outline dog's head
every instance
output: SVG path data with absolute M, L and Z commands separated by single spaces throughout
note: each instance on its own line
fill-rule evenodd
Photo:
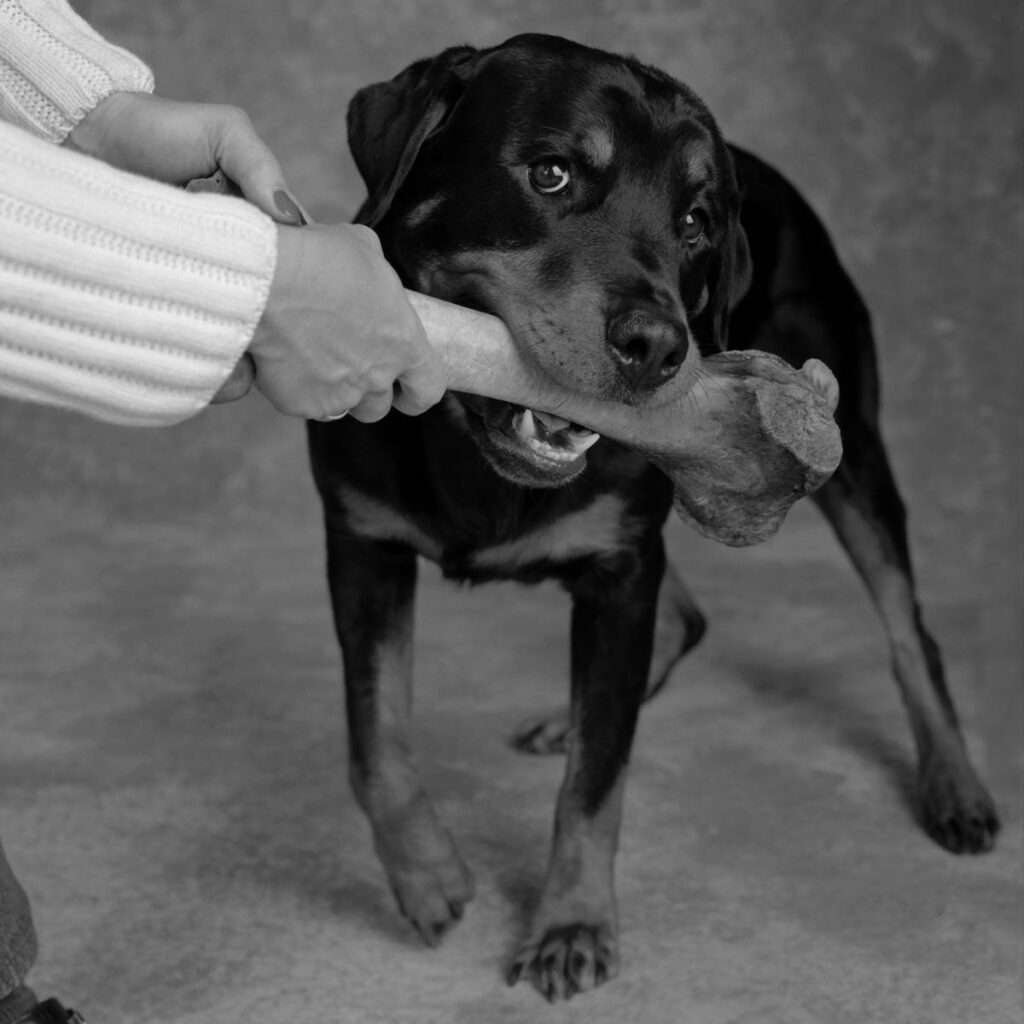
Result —
M 379 232 L 386 252 L 410 288 L 498 315 L 510 329 L 524 356 L 561 385 L 599 397 L 634 403 L 652 400 L 674 378 L 691 373 L 698 355 L 723 349 L 729 313 L 749 281 L 749 252 L 738 220 L 739 194 L 729 151 L 708 109 L 686 86 L 643 64 L 549 36 L 528 35 L 482 51 L 459 46 L 410 66 L 393 80 L 362 89 L 349 105 L 349 145 L 370 192 L 357 218 Z M 529 486 L 558 486 L 582 472 L 593 435 L 556 418 L 526 415 L 522 408 L 476 396 L 453 395 L 448 404 L 499 474 Z

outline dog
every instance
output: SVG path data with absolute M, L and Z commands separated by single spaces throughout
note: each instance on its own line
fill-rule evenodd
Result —
M 791 184 L 759 158 L 725 142 L 707 106 L 685 85 L 638 61 L 549 36 L 523 35 L 489 49 L 455 46 L 355 95 L 348 110 L 349 143 L 369 192 L 356 220 L 373 228 L 407 287 L 501 317 L 525 358 L 563 387 L 630 404 L 648 400 L 673 377 L 693 345 L 703 356 L 729 348 L 765 349 L 799 366 L 810 356 L 824 360 L 840 382 L 839 424 L 846 452 L 839 469 L 815 497 L 873 596 L 891 643 L 893 666 L 917 746 L 921 820 L 929 835 L 953 853 L 988 850 L 999 826 L 994 805 L 968 759 L 937 647 L 923 625 L 914 587 L 903 507 L 878 429 L 879 388 L 870 316 L 816 216 Z M 676 571 L 667 565 L 661 531 L 671 504 L 671 484 L 643 456 L 551 415 L 450 391 L 439 406 L 416 418 L 393 414 L 371 425 L 346 419 L 307 427 L 313 473 L 324 508 L 330 597 L 344 664 L 352 787 L 373 828 L 374 843 L 401 912 L 431 946 L 460 918 L 473 893 L 473 877 L 433 809 L 410 755 L 409 693 L 417 556 L 431 559 L 454 581 L 557 579 L 571 597 L 571 704 L 566 722 L 536 722 L 518 738 L 524 749 L 566 748 L 567 764 L 557 803 L 552 853 L 538 908 L 507 975 L 510 984 L 526 978 L 549 1000 L 568 998 L 613 976 L 618 968 L 616 909 L 612 880 L 626 769 L 639 708 L 704 632 L 704 619 Z

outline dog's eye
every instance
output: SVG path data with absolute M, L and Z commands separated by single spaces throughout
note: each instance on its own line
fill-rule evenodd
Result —
M 700 208 L 694 208 L 688 212 L 683 223 L 683 237 L 691 245 L 696 243 L 705 234 L 708 224 L 707 216 Z
M 571 178 L 567 164 L 559 159 L 549 158 L 535 163 L 529 167 L 529 179 L 533 188 L 542 194 L 555 194 L 564 191 L 569 185 Z

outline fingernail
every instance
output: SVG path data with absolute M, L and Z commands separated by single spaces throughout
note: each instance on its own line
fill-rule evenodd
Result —
M 306 220 L 294 199 L 283 190 L 277 190 L 274 194 L 275 205 L 282 215 L 287 218 L 290 222 L 300 226 L 306 225 Z

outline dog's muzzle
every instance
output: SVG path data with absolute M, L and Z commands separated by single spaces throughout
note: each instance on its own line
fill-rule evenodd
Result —
M 635 307 L 612 317 L 607 327 L 607 343 L 619 372 L 634 389 L 650 390 L 671 380 L 683 365 L 689 346 L 689 333 L 685 323 L 667 314 Z

